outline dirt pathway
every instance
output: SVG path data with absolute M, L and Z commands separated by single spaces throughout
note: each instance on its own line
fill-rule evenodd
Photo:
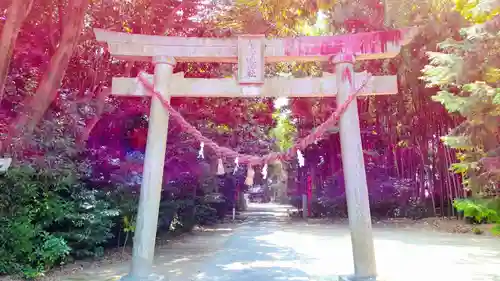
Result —
M 246 214 L 249 218 L 241 225 L 223 225 L 210 231 L 188 234 L 165 245 L 158 247 L 154 271 L 169 281 L 238 281 L 337 280 L 337 276 L 351 274 L 353 270 L 350 236 L 348 226 L 340 224 L 319 224 L 300 221 L 291 221 L 287 216 L 286 207 L 268 204 L 251 205 L 251 211 Z M 374 232 L 378 272 L 380 280 L 389 281 L 440 281 L 444 280 L 463 281 L 500 281 L 500 239 L 496 238 L 463 234 L 442 233 L 434 231 L 387 227 L 378 227 L 374 225 Z M 78 281 L 106 281 L 117 280 L 128 272 L 129 260 L 122 263 L 94 266 L 70 275 L 56 274 L 45 280 Z
M 224 244 L 238 226 L 237 224 L 228 224 L 213 228 L 209 228 L 202 231 L 198 231 L 175 238 L 163 245 L 158 245 L 156 249 L 154 271 L 157 274 L 164 275 L 168 281 L 189 281 L 194 279 L 198 272 L 197 268 L 222 248 Z M 66 268 L 63 272 L 54 272 L 42 281 L 114 281 L 127 274 L 130 268 L 130 256 L 121 262 L 117 261 L 108 264 L 94 263 L 74 273 Z
M 246 224 L 238 229 L 225 244 L 224 248 L 204 264 L 198 277 L 199 281 L 246 281 L 261 280 L 265 281 L 292 280 L 337 280 L 337 276 L 353 274 L 353 268 L 350 234 L 348 227 L 344 225 L 321 225 L 302 222 L 291 222 L 278 214 L 283 212 L 270 205 L 268 210 L 264 204 L 253 212 Z M 394 228 L 386 227 L 374 227 L 374 236 L 379 280 L 392 281 L 440 281 L 444 280 L 463 281 L 500 281 L 500 239 L 496 238 L 462 234 L 443 233 L 424 230 Z

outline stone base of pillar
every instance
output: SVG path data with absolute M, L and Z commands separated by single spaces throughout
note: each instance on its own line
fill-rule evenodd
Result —
M 377 277 L 358 277 L 351 275 L 347 276 L 339 276 L 338 281 L 377 281 Z
M 119 280 L 122 281 L 164 281 L 166 280 L 164 276 L 163 275 L 151 274 L 146 277 L 140 277 L 129 275 L 124 276 Z

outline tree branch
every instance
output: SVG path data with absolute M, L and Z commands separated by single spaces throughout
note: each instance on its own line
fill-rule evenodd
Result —
M 9 67 L 15 44 L 23 23 L 32 8 L 33 0 L 17 0 L 13 1 L 7 13 L 7 19 L 2 31 L 0 39 L 0 103 L 3 97 L 4 89 Z

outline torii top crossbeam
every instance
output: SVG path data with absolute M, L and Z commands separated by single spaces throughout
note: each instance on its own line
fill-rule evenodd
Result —
M 259 92 L 259 97 L 330 97 L 336 95 L 338 86 L 337 80 L 334 74 L 323 72 L 323 77 L 293 78 L 278 77 L 267 79 L 262 86 Z M 174 97 L 242 97 L 241 91 L 241 87 L 236 79 L 232 78 L 211 79 L 195 78 L 185 78 L 184 73 L 180 72 L 172 75 L 169 85 L 169 96 Z M 397 76 L 371 76 L 365 72 L 354 74 L 354 80 L 355 88 L 360 89 L 359 96 L 380 95 L 392 95 L 397 93 Z M 112 81 L 112 94 L 119 96 L 147 96 L 148 94 L 141 83 L 138 82 L 137 78 L 114 77 Z M 154 80 L 153 74 L 146 77 L 152 84 Z
M 399 29 L 397 30 L 382 31 L 330 36 L 312 36 L 268 39 L 264 39 L 264 52 L 265 62 L 292 61 L 326 61 L 331 57 L 342 52 L 349 52 L 356 56 L 356 60 L 363 60 L 391 58 L 399 54 L 400 48 L 411 40 L 413 29 Z M 107 43 L 111 54 L 116 57 L 128 60 L 148 61 L 155 56 L 168 56 L 175 57 L 177 62 L 227 62 L 236 63 L 238 59 L 238 38 L 206 38 L 159 36 L 132 34 L 110 31 L 95 28 L 94 32 L 98 41 Z

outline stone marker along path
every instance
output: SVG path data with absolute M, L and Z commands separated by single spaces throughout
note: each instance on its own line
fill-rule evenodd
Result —
M 349 230 L 346 225 L 309 224 L 302 222 L 292 222 L 287 218 L 286 207 L 269 204 L 250 204 L 247 221 L 231 230 L 224 226 L 216 232 L 189 235 L 165 247 L 157 249 L 154 272 L 165 275 L 165 281 L 221 281 L 336 280 L 337 275 L 349 274 L 353 269 Z M 379 280 L 388 281 L 440 281 L 444 280 L 463 281 L 500 281 L 500 239 L 496 238 L 463 234 L 452 234 L 413 230 L 374 227 L 374 232 L 377 262 L 379 270 Z M 117 280 L 128 272 L 129 264 L 124 264 L 90 270 L 76 276 L 66 276 L 56 280 L 81 281 L 104 281 Z

